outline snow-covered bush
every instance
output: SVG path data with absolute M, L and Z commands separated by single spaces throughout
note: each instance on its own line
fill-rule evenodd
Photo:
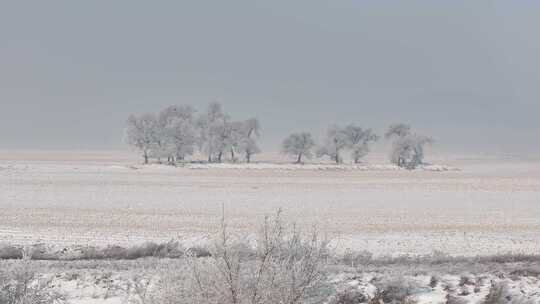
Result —
M 0 272 L 0 303 L 5 304 L 58 304 L 65 303 L 64 297 L 54 290 L 51 285 L 49 280 L 37 276 L 29 261 L 25 260 L 9 266 L 3 263 Z
M 364 293 L 355 286 L 349 286 L 339 291 L 335 295 L 331 297 L 329 304 L 353 304 L 368 303 L 369 299 Z
M 390 303 L 397 304 L 410 303 L 414 303 L 411 297 L 421 291 L 421 286 L 416 282 L 409 279 L 396 277 L 391 278 L 384 278 L 378 281 L 374 282 L 374 284 L 377 288 L 377 292 L 375 296 L 371 301 L 374 303 Z
M 326 264 L 328 253 L 327 242 L 315 231 L 309 234 L 302 233 L 293 225 L 284 225 L 279 213 L 274 217 L 265 219 L 254 249 L 241 244 L 228 230 L 224 220 L 221 225 L 219 234 L 214 241 L 211 251 L 211 257 L 206 259 L 196 258 L 188 259 L 188 264 L 191 270 L 189 279 L 191 286 L 181 295 L 192 297 L 191 301 L 198 303 L 258 303 L 262 304 L 279 303 L 303 303 L 308 299 L 327 297 L 326 279 Z

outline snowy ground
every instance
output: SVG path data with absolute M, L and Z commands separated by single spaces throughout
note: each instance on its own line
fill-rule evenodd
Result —
M 537 259 L 529 261 L 496 263 L 487 261 L 479 262 L 465 260 L 446 263 L 427 263 L 421 264 L 402 262 L 389 265 L 359 265 L 353 267 L 342 264 L 335 264 L 329 267 L 326 288 L 329 292 L 324 303 L 388 303 L 441 304 L 456 303 L 483 304 L 488 303 L 531 304 L 540 303 L 540 263 Z M 39 273 L 38 279 L 48 282 L 49 288 L 61 294 L 72 304 L 106 304 L 141 303 L 139 293 L 128 288 L 136 282 L 147 282 L 151 283 L 144 289 L 147 298 L 169 292 L 180 296 L 180 290 L 163 288 L 160 284 L 181 286 L 181 283 L 168 281 L 171 276 L 178 279 L 177 273 L 185 271 L 189 272 L 184 260 L 151 259 L 128 261 L 85 261 L 65 262 L 31 261 L 26 268 Z M 16 261 L 0 261 L 0 269 L 14 269 Z M 380 302 L 375 297 L 385 301 Z
M 437 250 L 454 255 L 477 255 L 507 252 L 540 253 L 540 162 L 511 159 L 485 158 L 442 158 L 432 162 L 438 164 L 415 171 L 398 170 L 381 159 L 361 166 L 323 164 L 302 166 L 273 163 L 263 163 L 248 165 L 213 165 L 197 164 L 180 167 L 137 165 L 137 160 L 129 157 L 111 157 L 104 153 L 18 154 L 3 152 L 0 157 L 0 242 L 23 244 L 39 242 L 64 245 L 75 244 L 122 244 L 152 240 L 161 241 L 176 238 L 192 241 L 204 238 L 213 231 L 220 216 L 223 204 L 232 227 L 240 231 L 255 231 L 257 220 L 281 207 L 287 217 L 303 225 L 316 224 L 333 238 L 339 247 L 371 251 L 377 255 L 424 254 Z

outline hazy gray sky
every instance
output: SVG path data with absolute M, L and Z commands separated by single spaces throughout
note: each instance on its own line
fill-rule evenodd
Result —
M 70 1 L 1 1 L 0 9 L 0 148 L 121 148 L 122 129 L 128 114 L 156 110 L 171 104 L 189 104 L 201 109 L 210 101 L 221 101 L 229 113 L 239 118 L 257 116 L 263 124 L 263 146 L 270 147 L 291 131 L 306 130 L 320 132 L 330 123 L 354 122 L 380 130 L 390 123 L 406 120 L 436 138 L 441 146 L 506 151 L 533 150 L 540 147 L 540 17 L 540 1 L 365 1 L 361 0 L 183 1 Z

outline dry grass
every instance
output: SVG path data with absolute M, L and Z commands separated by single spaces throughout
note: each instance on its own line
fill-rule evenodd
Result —
M 461 303 L 470 294 L 485 295 L 482 303 L 529 303 L 530 297 L 522 297 L 506 287 L 505 282 L 537 282 L 540 275 L 540 257 L 535 255 L 520 255 L 504 254 L 480 257 L 452 257 L 439 252 L 421 256 L 377 257 L 365 251 L 337 255 L 329 250 L 328 243 L 315 229 L 307 233 L 295 225 L 283 222 L 279 211 L 275 217 L 265 217 L 255 240 L 231 233 L 224 218 L 210 246 L 185 249 L 179 242 L 147 243 L 131 247 L 111 246 L 101 248 L 88 246 L 58 250 L 52 250 L 42 245 L 23 247 L 0 245 L 0 254 L 5 260 L 0 262 L 0 304 L 61 303 L 65 300 L 39 272 L 60 273 L 63 281 L 81 281 L 91 273 L 90 280 L 107 291 L 100 297 L 117 296 L 132 304 L 214 303 L 231 304 L 266 304 L 281 303 L 292 304 L 315 303 L 345 304 L 362 303 L 415 303 L 417 296 L 438 289 L 444 290 L 447 303 Z M 344 274 L 357 274 L 334 282 L 332 278 Z M 453 283 L 443 277 L 450 273 L 457 273 Z M 362 278 L 362 273 L 376 273 L 370 279 Z M 358 286 L 371 287 L 372 292 Z M 352 280 L 357 285 L 349 285 Z
M 40 244 L 29 246 L 18 246 L 6 244 L 0 244 L 0 260 L 18 259 L 22 259 L 25 254 L 29 259 L 34 260 L 62 261 L 85 260 L 132 260 L 142 258 L 154 257 L 159 258 L 181 258 L 187 254 L 199 257 L 209 256 L 208 249 L 201 247 L 183 248 L 179 242 L 174 241 L 163 243 L 147 242 L 142 244 L 129 247 L 124 247 L 116 245 L 103 247 L 89 246 L 79 246 L 65 247 L 61 249 L 54 247 L 50 247 Z
M 50 280 L 42 278 L 38 275 L 32 265 L 27 260 L 10 267 L 0 269 L 0 303 L 5 304 L 55 304 L 66 303 L 65 298 L 52 287 Z

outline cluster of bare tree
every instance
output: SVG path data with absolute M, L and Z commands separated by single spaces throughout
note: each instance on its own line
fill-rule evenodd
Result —
M 331 125 L 327 132 L 322 145 L 317 146 L 311 134 L 307 132 L 290 134 L 283 142 L 282 147 L 283 153 L 295 156 L 297 163 L 301 163 L 303 158 L 310 158 L 314 155 L 313 150 L 316 149 L 315 154 L 319 157 L 328 156 L 338 164 L 343 162 L 342 154 L 344 150 L 350 150 L 351 156 L 355 163 L 360 162 L 361 158 L 368 153 L 370 144 L 378 140 L 378 136 L 370 129 L 364 129 L 351 123 L 343 128 L 336 125 Z
M 196 114 L 196 110 L 189 106 L 171 106 L 161 110 L 158 114 L 148 113 L 138 116 L 132 115 L 128 118 L 124 138 L 125 142 L 139 149 L 143 154 L 144 162 L 148 163 L 150 158 L 156 158 L 160 163 L 163 158 L 170 163 L 182 161 L 187 157 L 193 155 L 196 149 L 207 156 L 209 162 L 221 162 L 226 156 L 232 161 L 237 161 L 240 156 L 244 157 L 246 161 L 250 162 L 252 155 L 260 152 L 257 142 L 259 137 L 260 125 L 257 119 L 253 118 L 242 121 L 231 120 L 230 116 L 224 112 L 220 103 L 213 103 L 208 106 L 207 110 L 199 115 Z
M 344 128 L 334 125 L 330 126 L 325 136 L 323 144 L 317 147 L 312 135 L 307 132 L 292 134 L 283 141 L 282 148 L 282 152 L 286 154 L 295 155 L 297 163 L 301 163 L 303 158 L 310 158 L 314 155 L 313 150 L 316 149 L 315 154 L 319 157 L 328 156 L 338 164 L 343 162 L 342 152 L 347 149 L 351 151 L 351 156 L 355 163 L 359 162 L 361 158 L 369 152 L 369 147 L 370 143 L 377 141 L 379 137 L 370 129 L 364 129 L 351 123 Z
M 148 113 L 138 116 L 132 115 L 128 118 L 125 133 L 125 141 L 142 152 L 146 164 L 150 158 L 155 158 L 159 161 L 166 159 L 168 163 L 174 163 L 194 154 L 196 150 L 207 157 L 209 162 L 221 162 L 225 159 L 235 162 L 242 157 L 249 163 L 253 155 L 260 152 L 257 141 L 260 135 L 260 122 L 255 118 L 239 121 L 232 120 L 219 103 L 211 103 L 205 111 L 197 116 L 196 110 L 189 106 L 170 106 L 156 114 Z M 311 133 L 307 132 L 290 134 L 282 143 L 282 153 L 294 156 L 296 163 L 302 163 L 303 159 L 317 157 L 328 157 L 338 164 L 342 163 L 344 153 L 348 152 L 354 163 L 358 163 L 369 153 L 371 144 L 379 140 L 379 136 L 371 129 L 365 129 L 354 124 L 350 124 L 344 127 L 333 125 L 329 127 L 321 144 L 317 145 Z M 412 132 L 410 126 L 405 124 L 390 125 L 384 137 L 393 141 L 390 159 L 394 164 L 404 168 L 413 169 L 423 162 L 425 145 L 432 143 L 433 139 Z
M 321 145 L 317 145 L 311 133 L 307 132 L 298 133 L 294 133 L 288 136 L 282 143 L 282 152 L 295 157 L 297 163 L 301 163 L 303 158 L 312 158 L 314 154 L 318 157 L 327 156 L 338 164 L 343 163 L 343 153 L 348 150 L 354 163 L 359 163 L 361 159 L 369 153 L 371 144 L 379 140 L 379 136 L 374 133 L 372 129 L 364 129 L 354 124 L 350 124 L 344 127 L 334 125 L 330 126 Z M 390 155 L 390 160 L 395 164 L 404 168 L 413 169 L 422 163 L 424 156 L 424 146 L 433 142 L 431 138 L 413 133 L 410 126 L 405 124 L 396 124 L 390 126 L 385 135 L 386 139 L 393 139 L 392 149 Z

